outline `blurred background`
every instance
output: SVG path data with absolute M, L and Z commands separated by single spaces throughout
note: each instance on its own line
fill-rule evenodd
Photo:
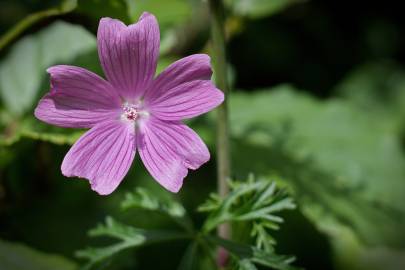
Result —
M 308 269 L 334 269 L 405 270 L 405 18 L 398 2 L 295 0 L 226 0 L 229 73 L 233 92 L 229 99 L 233 172 L 235 179 L 244 180 L 251 173 L 259 177 L 272 179 L 289 190 L 298 208 L 283 215 L 284 223 L 273 235 L 277 242 L 276 249 L 282 253 L 296 255 L 295 265 Z M 0 0 L 0 269 L 77 269 L 84 262 L 74 256 L 75 252 L 91 244 L 102 244 L 106 242 L 87 237 L 87 231 L 110 215 L 140 227 L 157 228 L 175 226 L 160 216 L 140 211 L 122 211 L 119 206 L 124 195 L 136 187 L 144 187 L 163 198 L 173 197 L 184 205 L 197 225 L 202 223 L 204 215 L 194 211 L 216 187 L 215 144 L 215 112 L 188 122 L 209 146 L 213 158 L 198 171 L 190 172 L 180 193 L 175 195 L 168 194 L 151 178 L 137 157 L 127 177 L 111 196 L 103 197 L 90 190 L 88 181 L 64 178 L 59 168 L 66 152 L 83 131 L 55 128 L 34 119 L 33 111 L 40 97 L 50 89 L 46 68 L 55 64 L 69 64 L 85 67 L 102 75 L 98 60 L 95 36 L 99 19 L 106 16 L 133 23 L 144 10 L 157 15 L 161 30 L 161 55 L 158 71 L 181 57 L 199 52 L 210 53 L 209 34 L 209 12 L 206 1 L 194 0 Z M 105 269 L 176 269 L 187 243 L 180 241 L 128 250 L 118 255 Z

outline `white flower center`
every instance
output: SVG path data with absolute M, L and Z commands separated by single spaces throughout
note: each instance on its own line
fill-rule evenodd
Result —
M 127 121 L 133 122 L 135 123 L 141 118 L 147 118 L 149 115 L 148 111 L 146 111 L 141 102 L 139 102 L 135 104 L 127 102 L 125 102 L 122 106 L 122 110 L 121 119 Z
M 123 108 L 123 117 L 130 121 L 134 121 L 138 119 L 139 115 L 139 112 L 135 105 L 128 104 L 124 104 Z

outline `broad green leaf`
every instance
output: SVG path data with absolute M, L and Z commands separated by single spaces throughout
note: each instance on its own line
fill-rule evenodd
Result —
M 7 110 L 16 115 L 21 115 L 33 106 L 38 95 L 42 81 L 46 76 L 45 70 L 53 64 L 66 63 L 73 60 L 76 57 L 87 52 L 95 47 L 95 37 L 84 29 L 82 27 L 59 21 L 54 23 L 48 27 L 35 34 L 26 37 L 17 42 L 10 52 L 0 64 L 0 96 Z
M 259 18 L 272 15 L 281 11 L 295 4 L 305 2 L 305 0 L 226 0 L 226 2 L 231 8 L 236 15 L 244 16 L 252 18 Z
M 401 66 L 394 62 L 388 61 L 379 61 L 365 64 L 357 67 L 349 73 L 341 83 L 336 87 L 335 91 L 346 99 L 367 111 L 371 110 L 382 114 L 386 114 L 386 121 L 397 122 L 399 125 L 403 125 L 405 116 L 405 71 Z
M 89 248 L 76 252 L 76 257 L 86 259 L 89 261 L 85 269 L 89 269 L 96 264 L 106 259 L 111 257 L 124 250 L 131 248 L 163 241 L 167 241 L 188 238 L 187 234 L 181 232 L 171 231 L 153 231 L 136 228 L 121 223 L 116 221 L 111 217 L 107 217 L 105 223 L 106 224 L 101 224 L 96 228 L 89 231 L 89 235 L 93 237 L 101 237 L 99 236 L 109 237 L 118 240 L 118 242 L 107 247 L 93 248 Z
M 360 241 L 369 246 L 403 247 L 405 236 L 403 229 L 405 225 L 405 216 L 403 208 L 405 197 L 405 158 L 401 148 L 401 141 L 396 122 L 388 118 L 389 114 L 363 108 L 343 99 L 332 99 L 328 101 L 320 101 L 299 92 L 288 86 L 281 86 L 251 94 L 235 93 L 230 100 L 231 120 L 231 127 L 235 140 L 234 145 L 237 152 L 246 155 L 234 155 L 236 173 L 246 173 L 253 171 L 259 175 L 280 176 L 288 183 L 295 193 L 301 210 L 319 229 L 330 237 L 333 242 L 339 240 L 341 228 L 349 228 Z
M 360 269 L 371 270 L 399 270 L 405 268 L 405 249 L 395 249 L 384 246 L 366 246 L 356 235 L 351 228 L 340 225 L 330 219 L 329 222 L 324 222 L 324 229 L 333 233 L 333 241 L 331 241 L 334 251 L 336 269 L 343 269 L 341 270 L 351 269 L 362 270 Z
M 52 254 L 47 254 L 33 249 L 25 245 L 20 243 L 16 243 L 0 240 L 0 269 L 9 270 L 57 270 L 72 270 L 77 269 L 77 265 L 73 262 L 61 256 Z

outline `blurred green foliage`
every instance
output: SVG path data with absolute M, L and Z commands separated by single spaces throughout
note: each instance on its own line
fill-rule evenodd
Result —
M 232 9 L 233 13 L 240 16 L 245 16 L 251 18 L 258 18 L 270 16 L 279 12 L 287 8 L 291 5 L 306 1 L 304 0 L 274 0 L 270 1 L 266 0 L 225 0 L 225 4 L 226 2 L 231 10 Z
M 232 118 L 237 149 L 246 155 L 256 157 L 247 159 L 234 154 L 236 170 L 240 173 L 252 171 L 266 175 L 279 175 L 291 187 L 304 214 L 323 232 L 327 234 L 335 245 L 348 245 L 345 250 L 339 247 L 343 253 L 353 245 L 378 245 L 402 249 L 405 237 L 402 229 L 405 225 L 404 198 L 403 193 L 405 189 L 405 161 L 401 146 L 401 138 L 397 128 L 399 118 L 386 117 L 391 114 L 376 113 L 353 106 L 352 102 L 339 99 L 328 101 L 319 101 L 311 97 L 296 92 L 288 86 L 280 86 L 275 89 L 249 94 L 234 94 L 231 102 Z M 247 112 L 241 109 L 248 99 L 252 107 Z M 352 256 L 349 252 L 341 256 Z
M 57 128 L 40 122 L 32 116 L 36 102 L 50 88 L 45 69 L 54 64 L 71 64 L 84 67 L 102 75 L 97 55 L 95 35 L 99 18 L 105 16 L 117 18 L 129 23 L 134 22 L 143 11 L 153 12 L 160 22 L 162 45 L 158 72 L 181 56 L 197 52 L 209 52 L 208 33 L 208 9 L 202 0 L 85 0 L 73 1 L 5 0 L 0 3 L 0 40 L 5 41 L 0 50 L 0 239 L 0 269 L 76 269 L 87 259 L 87 268 L 96 265 L 103 269 L 214 269 L 213 257 L 217 246 L 226 248 L 231 256 L 230 269 L 289 268 L 293 257 L 276 255 L 273 251 L 296 256 L 295 265 L 309 269 L 400 270 L 405 269 L 405 70 L 403 66 L 403 33 L 393 11 L 370 4 L 345 15 L 339 11 L 348 8 L 320 1 L 277 0 L 227 0 L 230 63 L 236 89 L 230 97 L 233 173 L 237 179 L 246 179 L 252 172 L 257 178 L 231 184 L 233 192 L 224 200 L 214 195 L 201 206 L 208 214 L 195 211 L 215 188 L 215 161 L 214 114 L 188 122 L 206 141 L 214 159 L 199 170 L 190 174 L 181 193 L 174 200 L 154 182 L 137 160 L 120 188 L 109 197 L 99 197 L 89 189 L 87 181 L 68 180 L 61 175 L 60 165 L 65 153 L 83 131 Z M 215 238 L 212 231 L 223 222 L 232 222 L 234 237 L 232 241 Z M 272 88 L 269 82 L 287 82 Z M 90 229 L 91 240 L 84 234 Z M 292 209 L 296 203 L 297 210 L 277 212 Z M 94 246 L 75 253 L 86 246 Z
M 27 269 L 38 270 L 53 270 L 57 269 L 64 270 L 72 270 L 77 269 L 77 265 L 71 261 L 68 260 L 60 256 L 49 254 L 42 253 L 32 249 L 24 245 L 20 244 L 11 243 L 6 241 L 0 240 L 0 265 L 2 269 L 13 270 L 23 270 Z

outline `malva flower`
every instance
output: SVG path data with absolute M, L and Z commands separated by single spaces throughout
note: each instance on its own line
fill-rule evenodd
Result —
M 61 169 L 64 175 L 70 177 L 74 176 L 89 179 L 92 189 L 103 195 L 109 194 L 115 190 L 128 172 L 137 151 L 148 171 L 158 183 L 171 192 L 178 192 L 189 169 L 195 170 L 210 159 L 210 154 L 205 144 L 195 132 L 181 121 L 206 113 L 223 102 L 224 94 L 216 88 L 210 80 L 212 74 L 209 56 L 202 54 L 191 55 L 175 62 L 165 69 L 162 73 L 155 77 L 160 45 L 160 32 L 156 18 L 151 14 L 144 12 L 137 23 L 127 26 L 119 20 L 108 18 L 102 18 L 98 27 L 97 40 L 99 58 L 105 74 L 106 80 L 87 70 L 79 67 L 62 65 L 54 66 L 47 70 L 50 75 L 50 92 L 41 99 L 35 111 L 35 116 L 44 122 L 61 127 L 76 128 L 90 128 L 71 148 L 62 162 Z

